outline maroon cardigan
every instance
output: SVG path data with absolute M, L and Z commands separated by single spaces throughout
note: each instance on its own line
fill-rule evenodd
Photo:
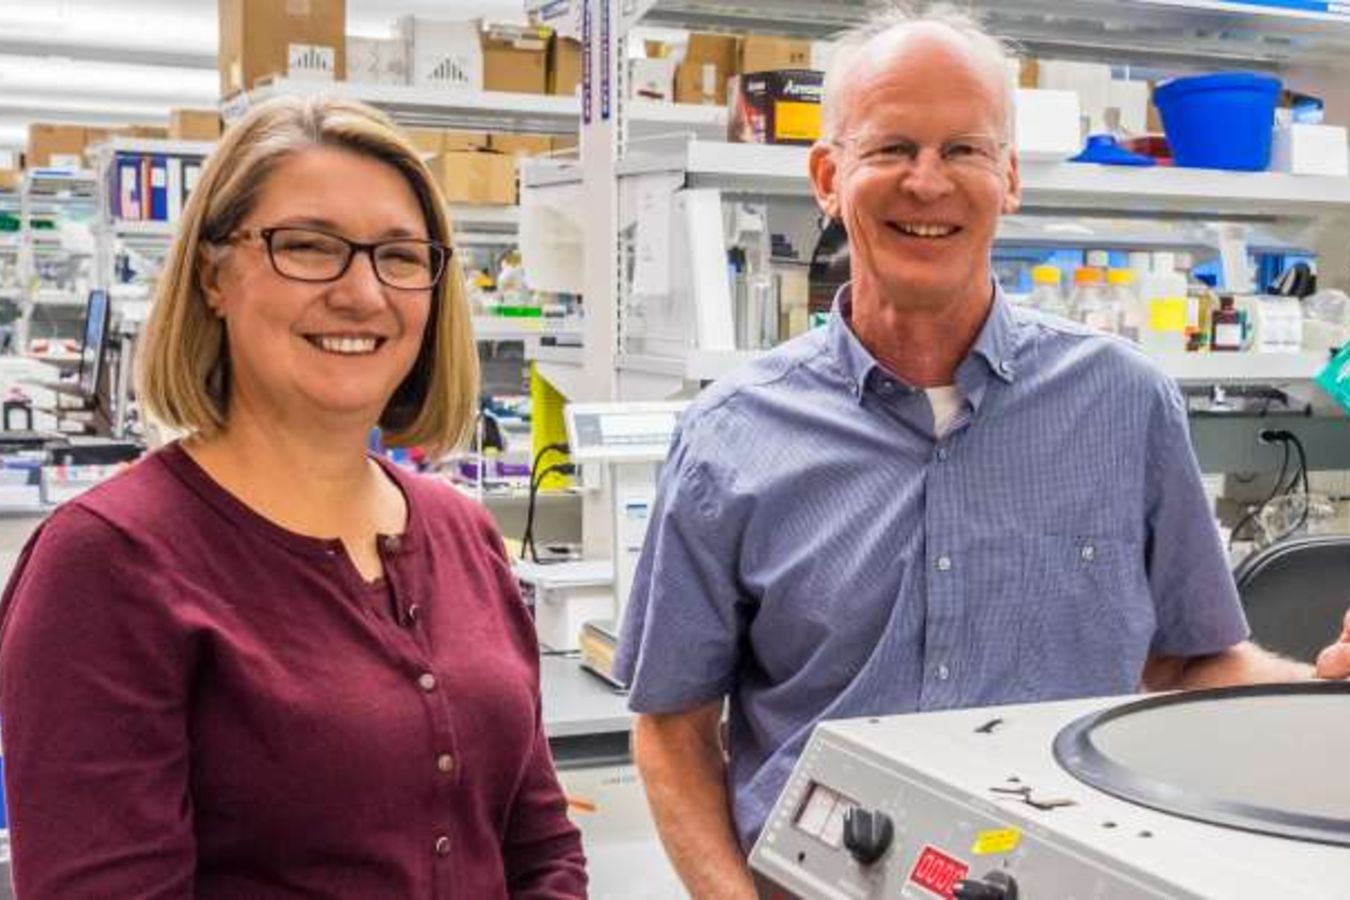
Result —
M 407 530 L 379 541 L 386 577 L 372 591 L 337 542 L 294 535 L 259 516 L 222 489 L 175 444 L 57 511 L 27 545 L 5 593 L 0 635 L 0 712 L 16 889 L 22 898 L 401 898 L 585 897 L 586 880 L 579 831 L 569 822 L 541 724 L 537 650 L 530 617 L 520 601 L 501 543 L 484 511 L 445 485 L 390 469 L 409 502 Z

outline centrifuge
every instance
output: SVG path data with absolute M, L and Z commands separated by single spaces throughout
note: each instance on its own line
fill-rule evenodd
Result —
M 1350 897 L 1350 683 L 1306 683 L 972 709 L 824 723 L 815 730 L 749 858 L 764 896 L 774 898 L 958 898 L 977 900 L 1133 900 L 1137 898 L 1329 900 Z

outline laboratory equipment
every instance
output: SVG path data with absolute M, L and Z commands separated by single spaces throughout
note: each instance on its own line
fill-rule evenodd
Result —
M 1071 309 L 1061 287 L 1062 273 L 1057 266 L 1045 264 L 1032 267 L 1031 274 L 1033 288 L 1028 301 L 1029 305 L 1044 312 L 1066 318 L 1071 317 Z
M 589 617 L 604 624 L 604 629 L 587 632 L 591 643 L 618 634 L 655 498 L 660 465 L 666 457 L 679 418 L 689 401 L 659 401 L 655 402 L 604 402 L 567 404 L 564 413 L 570 455 L 576 464 L 604 464 L 610 492 L 613 543 L 612 560 L 613 593 L 608 614 Z M 591 654 L 587 659 L 600 660 L 604 654 Z M 603 677 L 612 678 L 609 671 L 598 671 Z
M 1350 873 L 1350 782 L 1344 778 L 1344 748 L 1350 744 L 1350 683 L 1309 683 L 1224 689 L 1133 698 L 1103 698 L 827 722 L 814 732 L 749 858 L 764 896 L 784 898 L 988 898 L 992 900 L 1271 898 L 1323 900 L 1344 896 Z

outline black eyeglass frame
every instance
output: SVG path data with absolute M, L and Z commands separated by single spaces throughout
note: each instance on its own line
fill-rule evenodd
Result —
M 439 286 L 454 252 L 452 247 L 433 240 L 417 238 L 394 238 L 373 242 L 358 242 L 322 229 L 297 226 L 273 226 L 261 228 L 241 228 L 227 236 L 221 243 L 233 243 L 241 239 L 260 238 L 266 250 L 269 263 L 277 274 L 286 279 L 303 283 L 330 283 L 340 280 L 349 269 L 353 260 L 359 252 L 367 255 L 376 278 L 381 284 L 396 290 L 412 291 L 433 290 Z M 332 277 L 318 278 L 299 277 L 283 271 L 276 261 L 272 240 L 274 234 L 285 231 L 299 231 L 322 235 L 340 242 L 348 248 L 347 259 Z M 418 243 L 438 252 L 436 270 L 428 285 L 417 287 L 411 287 L 390 283 L 381 275 L 375 253 L 381 247 L 389 244 Z

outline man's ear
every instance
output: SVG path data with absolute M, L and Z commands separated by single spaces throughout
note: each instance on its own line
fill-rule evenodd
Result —
M 838 163 L 835 154 L 835 146 L 821 139 L 810 148 L 808 165 L 813 192 L 819 208 L 826 217 L 838 220 L 842 215 L 837 189 L 838 175 Z
M 221 283 L 226 252 L 215 244 L 203 243 L 198 246 L 196 265 L 198 282 L 207 305 L 217 317 L 224 317 L 224 294 Z
M 1003 200 L 1002 209 L 1003 214 L 1013 214 L 1020 208 L 1021 198 L 1021 188 L 1019 162 L 1015 148 L 1009 148 L 1009 155 L 1008 170 L 1006 174 L 1007 186 Z

